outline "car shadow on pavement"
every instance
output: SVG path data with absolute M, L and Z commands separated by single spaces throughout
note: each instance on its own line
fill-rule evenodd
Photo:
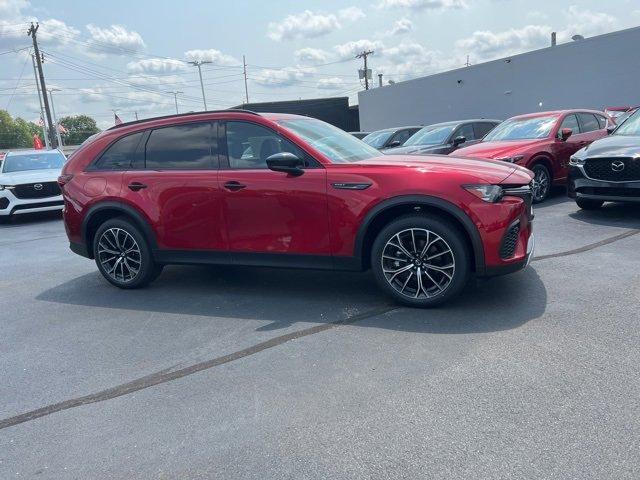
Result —
M 268 321 L 255 330 L 280 330 L 302 322 L 327 323 L 347 320 L 356 315 L 363 317 L 353 325 L 431 333 L 458 333 L 487 332 L 515 328 L 532 319 L 539 317 L 545 310 L 547 298 L 545 287 L 533 267 L 509 276 L 483 280 L 473 280 L 460 297 L 441 307 L 428 310 L 397 307 L 379 291 L 370 273 L 355 273 L 236 267 L 197 267 L 174 266 L 166 268 L 160 278 L 148 288 L 137 290 L 121 290 L 111 286 L 96 272 L 81 276 L 45 291 L 38 295 L 36 300 L 81 306 L 211 317 Z M 393 309 L 393 314 L 380 315 L 388 309 Z M 98 311 L 92 311 L 91 316 L 103 314 Z
M 14 215 L 9 218 L 0 218 L 0 229 L 4 228 L 19 227 L 26 224 L 48 223 L 59 222 L 62 218 L 62 211 L 48 211 L 46 212 L 40 212 Z
M 640 229 L 640 207 L 636 204 L 605 203 L 601 208 L 594 210 L 583 210 L 576 206 L 576 211 L 568 214 L 574 219 L 592 224 L 599 225 L 633 229 Z

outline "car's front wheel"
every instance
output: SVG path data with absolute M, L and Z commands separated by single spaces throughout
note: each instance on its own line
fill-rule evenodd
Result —
M 536 164 L 531 169 L 534 174 L 533 186 L 532 190 L 534 203 L 539 203 L 543 201 L 548 197 L 551 190 L 552 181 L 550 172 L 544 164 Z
M 99 227 L 94 237 L 93 248 L 96 263 L 100 272 L 111 284 L 124 289 L 130 289 L 143 287 L 155 279 L 161 273 L 162 267 L 154 262 L 151 251 L 144 236 L 136 226 L 124 218 L 117 218 L 106 221 Z
M 418 215 L 412 215 L 399 218 L 383 228 L 373 243 L 371 262 L 373 272 L 379 286 L 398 302 L 415 307 L 432 307 L 443 303 L 461 292 L 468 280 L 470 273 L 470 253 L 461 233 L 450 223 L 441 219 Z

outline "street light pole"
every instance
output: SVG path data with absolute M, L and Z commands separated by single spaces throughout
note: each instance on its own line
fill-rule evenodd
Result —
M 201 65 L 205 64 L 209 64 L 213 62 L 210 61 L 197 60 L 195 61 L 186 62 L 188 63 L 198 67 L 199 76 L 200 80 L 203 100 L 204 108 L 206 112 L 207 108 L 205 93 L 202 76 L 201 69 Z
M 179 113 L 178 108 L 177 96 L 178 94 L 182 94 L 185 92 L 181 91 L 170 91 L 172 92 L 167 92 L 174 95 L 175 106 L 176 114 L 178 114 Z M 206 105 L 205 108 L 206 110 Z
M 53 99 L 53 91 L 62 91 L 57 88 L 48 88 L 50 98 L 53 121 L 55 131 L 58 145 L 59 148 L 62 148 L 63 145 L 56 116 L 54 104 Z

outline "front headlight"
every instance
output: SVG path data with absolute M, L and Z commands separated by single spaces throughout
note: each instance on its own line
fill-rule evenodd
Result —
M 463 185 L 463 188 L 478 198 L 482 200 L 490 203 L 494 203 L 499 201 L 503 198 L 503 188 L 497 185 L 492 185 L 482 184 L 480 185 Z
M 517 155 L 509 157 L 496 158 L 496 160 L 501 161 L 505 161 L 511 163 L 516 163 L 524 159 L 524 155 Z
M 570 157 L 569 164 L 569 165 L 574 166 L 582 166 L 585 164 L 585 160 L 584 158 L 574 157 Z

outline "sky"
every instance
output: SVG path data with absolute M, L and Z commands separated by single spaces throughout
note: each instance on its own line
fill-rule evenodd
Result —
M 573 35 L 591 36 L 640 25 L 640 0 L 368 0 L 307 0 L 163 1 L 137 0 L 100 2 L 67 0 L 0 0 L 0 108 L 34 122 L 40 117 L 27 28 L 30 21 L 39 21 L 38 40 L 45 59 L 43 66 L 48 88 L 52 88 L 56 116 L 87 114 L 94 117 L 102 129 L 113 125 L 113 109 L 124 121 L 174 113 L 176 96 L 180 113 L 204 109 L 197 68 L 188 61 L 210 61 L 201 67 L 208 109 L 228 108 L 245 102 L 243 55 L 246 59 L 249 102 L 349 96 L 351 103 L 357 103 L 357 92 L 365 88 L 357 73 L 363 62 L 354 56 L 365 49 L 374 51 L 368 61 L 377 86 L 379 72 L 383 74 L 383 82 L 400 81 L 465 66 L 468 57 L 472 64 L 548 46 L 552 30 L 557 32 L 559 43 L 570 41 Z

